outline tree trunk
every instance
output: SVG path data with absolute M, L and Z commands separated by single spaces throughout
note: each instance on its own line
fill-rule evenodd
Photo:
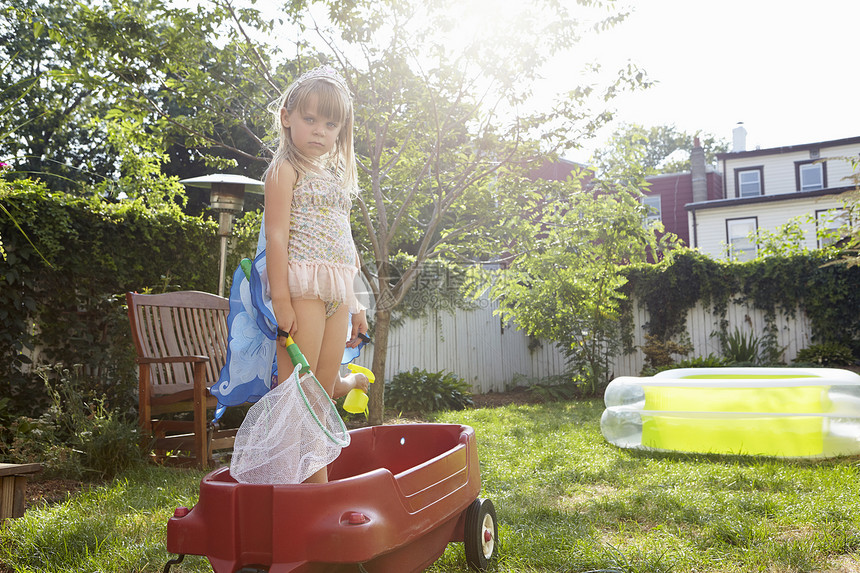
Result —
M 389 332 L 390 332 L 391 311 L 377 309 L 374 316 L 374 334 L 372 370 L 377 381 L 370 385 L 368 393 L 369 399 L 369 423 L 374 426 L 383 424 L 384 408 L 384 385 Z

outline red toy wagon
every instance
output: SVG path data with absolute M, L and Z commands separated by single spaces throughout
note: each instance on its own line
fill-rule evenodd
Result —
M 168 523 L 167 551 L 181 555 L 165 565 L 165 573 L 186 554 L 207 556 L 216 573 L 247 571 L 337 573 L 345 572 L 398 573 L 423 570 L 440 557 L 449 542 L 464 542 L 467 560 L 472 569 L 485 570 L 498 551 L 497 520 L 491 500 L 480 498 L 480 474 L 475 434 L 471 427 L 453 424 L 411 424 L 369 427 L 350 431 L 351 442 L 328 468 L 329 484 L 272 485 L 238 484 L 224 467 L 209 473 L 201 482 L 199 501 L 191 510 L 180 506 Z

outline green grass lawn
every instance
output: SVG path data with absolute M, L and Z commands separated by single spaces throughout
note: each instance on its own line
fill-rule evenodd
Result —
M 647 454 L 617 449 L 604 441 L 599 430 L 602 401 L 511 406 L 439 414 L 434 421 L 465 423 L 477 429 L 484 495 L 494 501 L 500 523 L 501 553 L 495 572 L 577 572 L 599 570 L 631 572 L 860 571 L 860 485 L 856 458 L 812 462 L 736 457 Z M 0 561 L 13 571 L 90 572 L 160 571 L 169 556 L 164 550 L 165 524 L 176 505 L 193 505 L 202 473 L 150 467 L 129 472 L 109 485 L 94 487 L 60 504 L 27 510 L 25 518 L 9 521 L 0 532 Z M 466 571 L 462 544 L 451 544 L 442 558 L 429 570 L 435 573 Z M 189 557 L 171 571 L 209 571 L 204 558 Z

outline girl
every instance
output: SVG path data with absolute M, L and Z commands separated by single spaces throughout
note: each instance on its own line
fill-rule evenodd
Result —
M 353 108 L 350 93 L 343 78 L 330 66 L 322 66 L 307 72 L 290 85 L 272 109 L 280 142 L 265 176 L 265 206 L 263 226 L 266 244 L 266 262 L 269 294 L 279 330 L 290 334 L 307 359 L 312 370 L 329 395 L 334 398 L 344 395 L 355 386 L 367 390 L 368 380 L 363 374 L 340 378 L 340 366 L 349 329 L 348 347 L 356 347 L 368 329 L 365 310 L 356 297 L 353 286 L 359 267 L 359 260 L 351 234 L 349 214 L 352 198 L 357 191 L 355 159 L 353 149 Z M 280 383 L 292 372 L 292 363 L 286 351 L 284 338 L 279 336 L 276 353 Z M 310 482 L 327 482 L 326 467 L 306 480 Z

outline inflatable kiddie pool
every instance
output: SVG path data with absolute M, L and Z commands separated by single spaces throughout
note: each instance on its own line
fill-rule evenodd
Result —
M 485 570 L 498 551 L 496 513 L 490 500 L 478 498 L 481 484 L 475 433 L 471 427 L 453 424 L 407 424 L 361 428 L 350 432 L 351 442 L 328 467 L 328 484 L 266 485 L 236 483 L 226 467 L 213 471 L 201 480 L 199 502 L 192 508 L 178 507 L 167 525 L 167 550 L 180 556 L 168 562 L 164 571 L 183 560 L 185 554 L 206 555 L 216 573 L 252 572 L 403 573 L 422 571 L 441 555 L 449 542 L 464 542 L 467 562 L 474 569 Z
M 817 458 L 860 454 L 860 376 L 847 370 L 824 368 L 696 368 L 668 370 L 651 377 L 618 377 L 607 386 L 604 399 L 606 407 L 601 419 L 601 431 L 608 442 L 623 448 L 679 452 L 754 455 L 794 458 Z

